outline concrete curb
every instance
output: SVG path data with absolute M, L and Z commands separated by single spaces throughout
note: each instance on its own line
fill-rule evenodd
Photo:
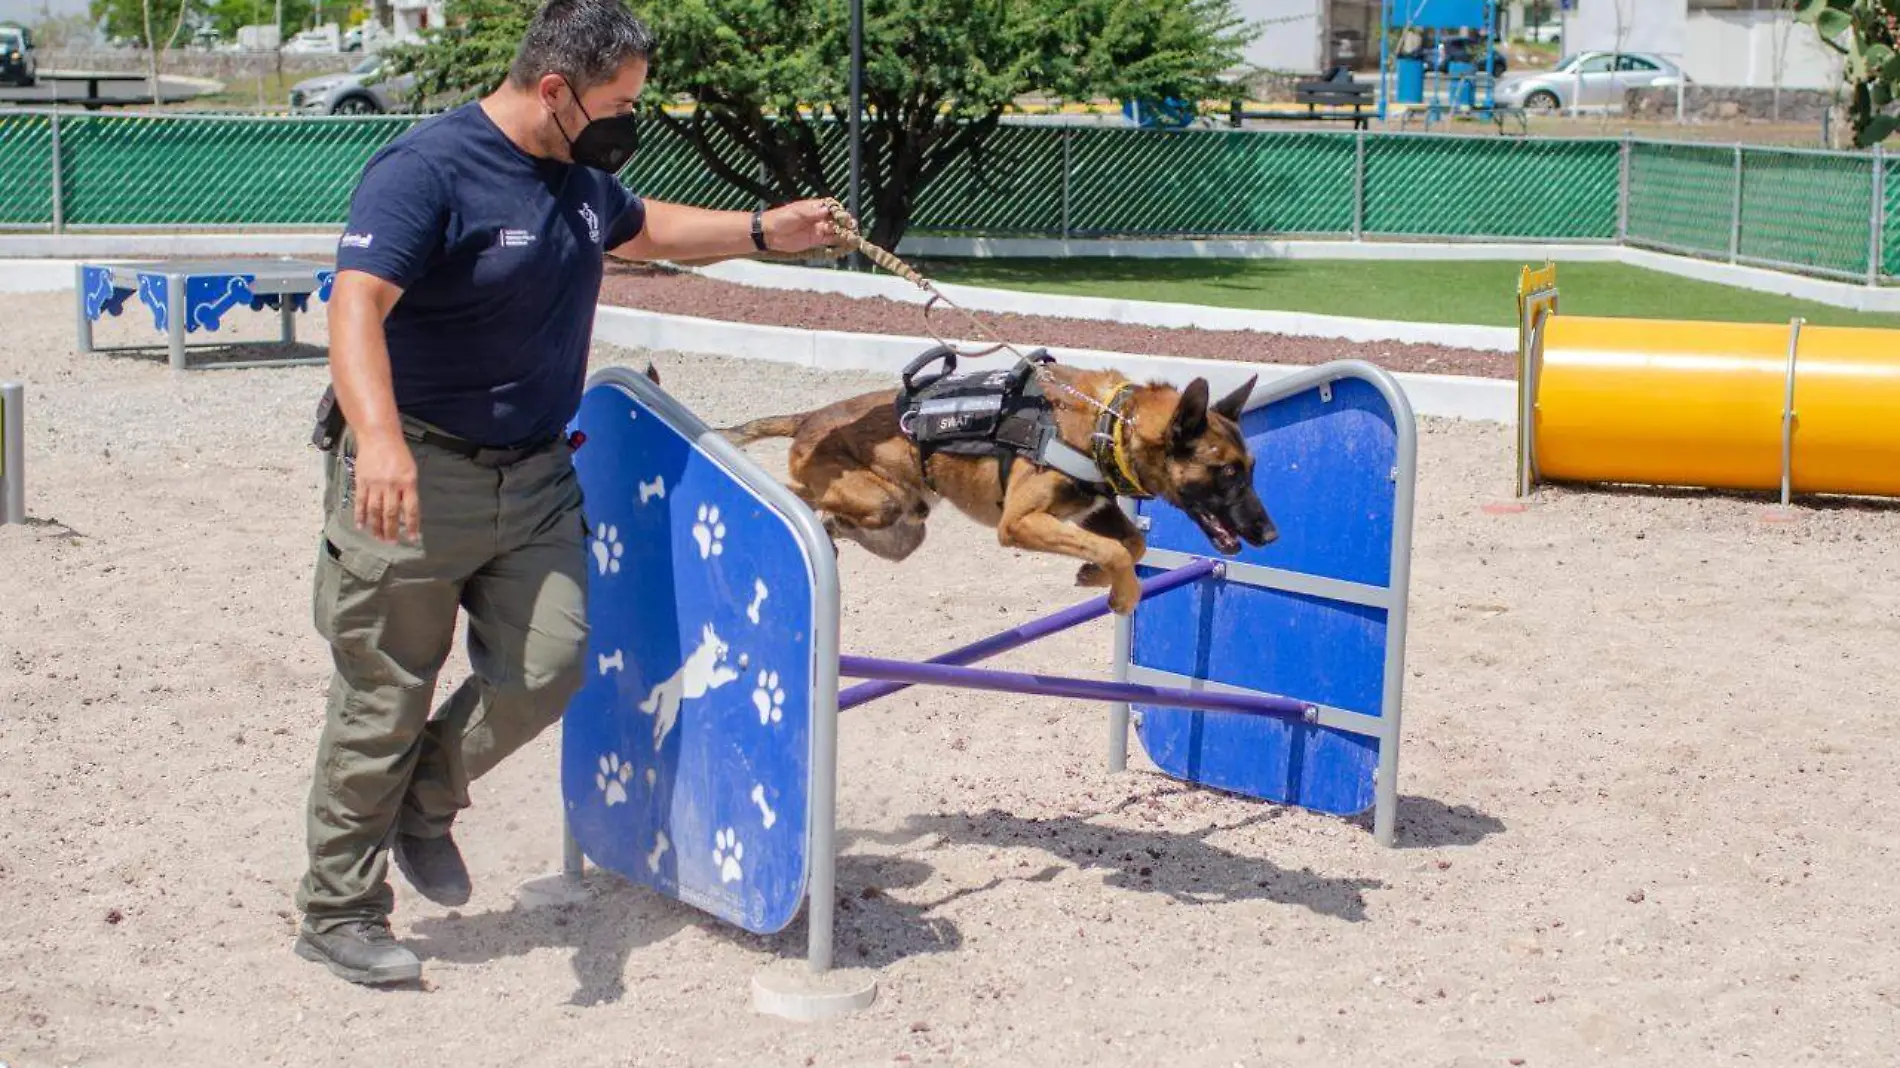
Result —
M 1255 258 L 1367 260 L 1522 260 L 1527 264 L 1554 262 L 1616 262 L 1693 279 L 1815 301 L 1855 311 L 1900 313 L 1900 287 L 1873 287 L 1612 244 L 1473 243 L 1323 240 L 1073 240 L 907 237 L 900 244 L 900 254 L 911 256 L 1027 257 L 1043 256 L 1151 258 Z M 0 233 L 0 259 L 142 258 L 231 255 L 333 255 L 340 228 L 315 227 L 272 233 L 250 229 L 216 233 L 140 233 L 125 231 L 65 233 Z M 843 273 L 731 260 L 704 270 L 711 272 L 742 263 L 752 267 L 827 275 Z M 1361 340 L 1429 340 L 1413 335 L 1348 336 L 1328 332 L 1306 335 Z M 1240 327 L 1297 333 L 1284 326 Z M 1032 295 L 1039 307 L 1051 297 Z M 1334 326 L 1321 321 L 1314 329 L 1331 330 Z M 1439 341 L 1482 349 L 1492 346 Z M 1347 320 L 1375 324 L 1381 320 Z
M 711 354 L 804 366 L 827 371 L 868 371 L 894 375 L 935 341 L 926 338 L 799 329 L 728 322 L 601 305 L 597 311 L 594 333 L 596 341 L 628 347 Z M 1064 364 L 1090 368 L 1113 368 L 1137 380 L 1159 379 L 1178 386 L 1203 376 L 1217 393 L 1232 389 L 1256 373 L 1263 383 L 1296 373 L 1306 367 L 1133 354 L 1051 347 L 1048 351 Z M 1508 380 L 1409 373 L 1395 374 L 1418 415 L 1513 424 L 1516 420 L 1516 382 Z

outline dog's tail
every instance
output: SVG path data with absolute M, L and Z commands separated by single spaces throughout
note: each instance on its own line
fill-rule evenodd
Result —
M 752 420 L 736 427 L 722 428 L 719 433 L 734 444 L 742 446 L 762 439 L 788 437 L 793 436 L 803 419 L 803 415 L 779 415 Z

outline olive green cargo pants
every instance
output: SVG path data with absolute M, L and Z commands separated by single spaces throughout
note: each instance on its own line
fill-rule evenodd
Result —
M 425 837 L 442 835 L 469 801 L 468 784 L 558 720 L 583 679 L 586 638 L 586 535 L 571 447 L 564 440 L 525 457 L 494 455 L 471 458 L 432 444 L 409 440 L 417 466 L 422 531 L 419 543 L 384 543 L 354 525 L 353 440 L 347 432 L 327 459 L 324 525 L 316 559 L 313 604 L 315 626 L 331 646 L 334 669 L 307 805 L 308 868 L 295 897 L 310 929 L 322 932 L 348 920 L 387 917 L 393 908 L 386 848 L 394 830 Z M 430 715 L 438 673 L 451 649 L 459 609 L 467 612 L 471 676 Z

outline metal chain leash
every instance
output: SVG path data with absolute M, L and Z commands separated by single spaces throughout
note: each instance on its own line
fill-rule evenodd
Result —
M 929 280 L 892 253 L 868 241 L 860 232 L 855 221 L 835 198 L 826 198 L 825 203 L 830 213 L 837 235 L 850 248 L 864 255 L 878 266 L 916 286 L 930 296 L 923 306 L 924 329 L 933 339 L 956 355 L 972 358 L 979 358 L 1006 350 L 1024 361 L 1029 358 L 1013 345 L 999 338 L 970 311 L 959 306 L 942 294 Z M 973 352 L 962 352 L 930 328 L 930 312 L 938 301 L 958 312 L 983 340 L 995 342 L 990 347 Z M 1048 371 L 1048 365 L 1038 361 L 1033 364 L 1038 378 L 1045 387 L 1056 389 L 1093 408 L 1110 420 L 1127 424 L 1127 418 L 1104 402 L 1057 379 Z

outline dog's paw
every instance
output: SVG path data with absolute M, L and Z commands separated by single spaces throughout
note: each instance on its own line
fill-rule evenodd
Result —
M 1098 565 L 1091 563 L 1085 563 L 1078 570 L 1074 583 L 1079 587 L 1095 588 L 1111 586 L 1111 579 L 1108 573 Z
M 1118 584 L 1109 597 L 1110 609 L 1117 614 L 1126 615 L 1131 614 L 1140 600 L 1142 591 L 1138 582 L 1131 581 L 1124 585 Z

